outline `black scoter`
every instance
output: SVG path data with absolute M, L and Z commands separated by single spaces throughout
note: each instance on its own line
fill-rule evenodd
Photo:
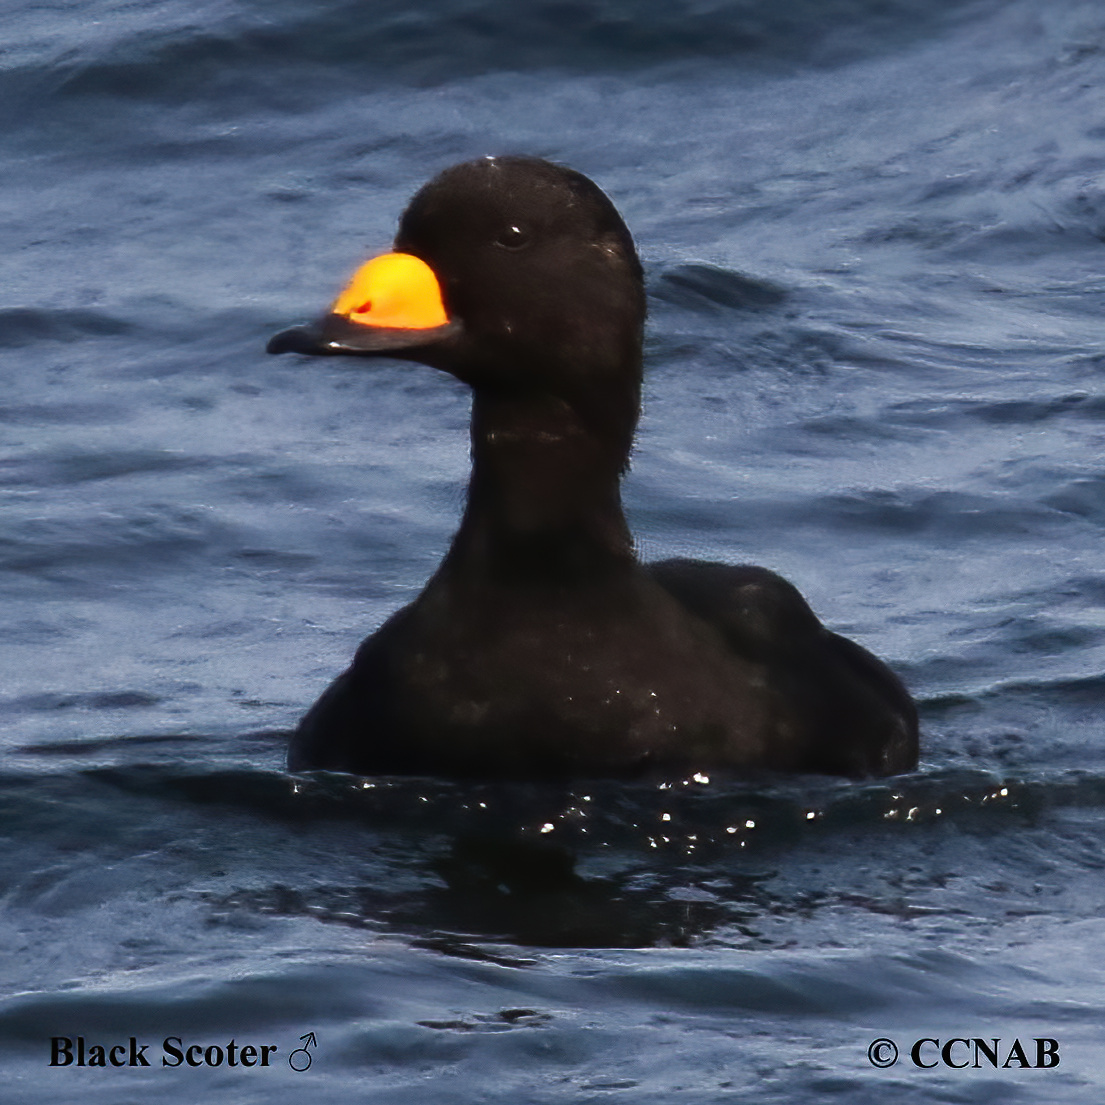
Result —
M 812 772 L 857 777 L 900 773 L 916 766 L 918 747 L 917 710 L 900 680 L 877 657 L 824 627 L 795 587 L 766 568 L 677 559 L 647 565 L 638 561 L 619 497 L 639 413 L 645 300 L 642 270 L 630 233 L 607 195 L 581 173 L 535 158 L 491 157 L 450 167 L 419 190 L 402 216 L 392 252 L 365 264 L 320 321 L 275 335 L 268 351 L 400 358 L 445 370 L 472 388 L 472 471 L 463 518 L 450 549 L 421 594 L 363 642 L 351 663 L 304 716 L 290 744 L 289 769 L 456 777 L 562 779 L 710 770 Z

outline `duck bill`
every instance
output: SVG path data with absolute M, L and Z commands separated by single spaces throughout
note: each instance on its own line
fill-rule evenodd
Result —
M 268 353 L 294 352 L 312 355 L 409 355 L 414 350 L 437 344 L 459 333 L 462 326 L 447 315 L 436 276 L 426 263 L 409 254 L 389 253 L 373 259 L 361 267 L 331 306 L 329 312 L 317 321 L 280 332 L 267 342 Z
M 355 323 L 343 316 L 330 313 L 315 322 L 293 327 L 275 334 L 267 344 L 266 349 L 269 354 L 292 352 L 310 355 L 383 355 L 403 353 L 437 344 L 459 333 L 462 329 L 458 323 L 450 322 L 439 327 L 418 329 L 373 327 Z

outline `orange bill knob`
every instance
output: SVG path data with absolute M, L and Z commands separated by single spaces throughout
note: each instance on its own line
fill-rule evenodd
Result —
M 332 305 L 331 312 L 360 325 L 393 329 L 432 329 L 447 325 L 449 320 L 442 301 L 440 286 L 432 270 L 425 262 L 410 254 L 392 252 L 376 257 L 361 266 Z

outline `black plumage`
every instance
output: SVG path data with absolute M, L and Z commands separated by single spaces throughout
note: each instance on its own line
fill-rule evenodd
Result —
M 608 198 L 585 176 L 534 158 L 489 158 L 449 168 L 418 192 L 401 219 L 395 247 L 426 262 L 438 279 L 449 323 L 424 331 L 357 326 L 337 316 L 274 337 L 269 350 L 401 357 L 448 371 L 472 388 L 472 473 L 464 517 L 448 553 L 422 593 L 363 643 L 351 664 L 303 718 L 288 751 L 291 770 L 321 768 L 359 773 L 538 778 L 639 775 L 653 770 L 758 769 L 863 776 L 903 772 L 917 763 L 916 708 L 897 676 L 860 646 L 825 629 L 793 586 L 765 568 L 676 560 L 645 566 L 638 561 L 619 498 L 639 411 L 645 305 L 642 272 L 629 232 Z

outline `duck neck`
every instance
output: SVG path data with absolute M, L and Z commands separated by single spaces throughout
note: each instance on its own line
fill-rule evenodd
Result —
M 610 418 L 583 415 L 565 400 L 549 395 L 487 393 L 475 390 L 471 426 L 473 464 L 465 513 L 446 562 L 449 567 L 505 579 L 517 578 L 564 581 L 629 568 L 636 560 L 620 497 L 620 478 L 626 466 L 636 415 L 636 396 L 625 426 L 611 425 Z

